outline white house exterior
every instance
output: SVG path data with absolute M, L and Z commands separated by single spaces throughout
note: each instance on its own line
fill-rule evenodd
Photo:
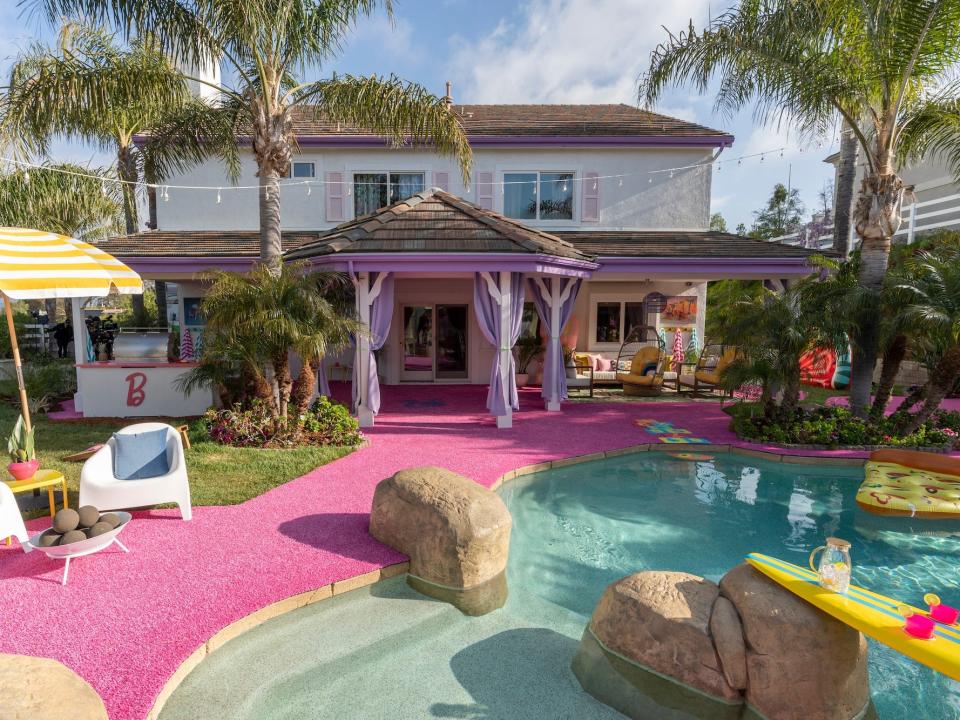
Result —
M 454 163 L 426 148 L 388 147 L 380 137 L 301 114 L 294 119 L 299 151 L 281 191 L 284 249 L 317 265 L 347 272 L 369 292 L 378 273 L 393 276 L 393 315 L 388 336 L 376 356 L 380 382 L 489 383 L 491 365 L 502 350 L 488 341 L 477 322 L 474 298 L 476 272 L 522 273 L 531 283 L 543 277 L 548 294 L 553 279 L 581 279 L 566 334 L 575 334 L 577 350 L 614 359 L 632 325 L 650 324 L 670 335 L 679 327 L 686 343 L 694 331 L 703 343 L 707 280 L 734 277 L 777 281 L 807 273 L 807 251 L 708 231 L 713 158 L 734 142 L 729 134 L 623 105 L 451 105 L 470 138 L 474 156 L 470 180 L 465 182 Z M 159 187 L 155 229 L 105 242 L 104 247 L 148 278 L 179 282 L 180 323 L 195 337 L 204 329 L 191 326 L 190 307 L 203 293 L 201 273 L 212 268 L 243 271 L 256 261 L 258 248 L 257 181 L 252 154 L 246 151 L 237 190 L 232 188 L 220 163 L 207 162 Z M 465 229 L 462 238 L 426 224 L 422 243 L 408 233 L 399 240 L 375 240 L 372 233 L 356 244 L 325 240 L 358 232 L 354 220 L 413 196 L 427 205 L 401 209 L 416 213 L 438 201 Z M 441 325 L 453 323 L 465 347 L 452 368 L 442 349 Z M 495 228 L 496 239 L 487 241 L 480 227 Z M 327 361 L 350 367 L 353 357 Z M 376 237 L 392 238 L 390 229 L 377 229 Z M 664 298 L 686 298 L 670 302 L 670 312 L 663 311 Z M 341 368 L 327 368 L 335 381 Z M 432 337 L 413 337 L 427 328 Z

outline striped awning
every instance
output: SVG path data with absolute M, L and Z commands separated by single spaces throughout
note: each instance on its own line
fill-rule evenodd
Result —
M 0 227 L 0 291 L 12 299 L 21 300 L 105 296 L 114 288 L 122 294 L 138 294 L 143 292 L 142 280 L 137 273 L 108 253 L 90 244 L 63 235 L 24 228 Z

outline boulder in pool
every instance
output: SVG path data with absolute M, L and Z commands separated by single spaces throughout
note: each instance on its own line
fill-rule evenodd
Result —
M 373 537 L 410 557 L 408 582 L 420 592 L 453 603 L 466 614 L 479 615 L 502 606 L 506 598 L 505 570 L 507 562 L 512 521 L 506 506 L 498 495 L 464 476 L 440 467 L 426 466 L 406 469 L 379 483 L 374 494 L 370 522 L 370 532 Z
M 748 703 L 765 717 L 787 720 L 846 720 L 859 717 L 871 708 L 867 668 L 867 642 L 862 634 L 807 603 L 745 563 L 730 570 L 720 581 L 721 593 L 735 606 L 742 623 L 745 644 L 748 681 L 745 697 Z

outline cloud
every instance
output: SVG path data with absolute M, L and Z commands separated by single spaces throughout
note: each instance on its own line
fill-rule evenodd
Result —
M 413 27 L 409 21 L 400 17 L 394 17 L 393 21 L 383 15 L 372 15 L 357 23 L 347 40 L 347 50 L 352 53 L 369 53 L 380 60 L 402 58 L 408 63 L 420 55 L 414 50 Z
M 706 17 L 708 3 L 703 0 L 678 0 L 655 4 L 645 0 L 530 0 L 520 7 L 513 22 L 501 21 L 493 32 L 476 39 L 455 38 L 452 66 L 464 101 L 512 103 L 534 102 L 603 103 L 615 102 L 636 103 L 637 79 L 647 67 L 650 51 L 667 36 L 663 26 L 676 30 L 685 26 L 692 16 L 698 24 Z M 684 103 L 683 114 L 691 116 L 694 111 Z

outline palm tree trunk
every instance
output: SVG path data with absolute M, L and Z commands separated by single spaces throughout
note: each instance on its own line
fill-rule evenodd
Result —
M 311 398 L 316 387 L 317 379 L 314 361 L 308 362 L 304 361 L 298 377 L 293 386 L 291 397 L 291 403 L 294 407 L 294 411 L 298 416 L 304 414 L 309 407 Z
M 799 404 L 800 386 L 800 382 L 799 373 L 788 377 L 784 378 L 783 393 L 780 409 L 784 421 L 788 422 L 792 420 Z M 799 367 L 799 361 L 796 366 Z
M 121 188 L 126 234 L 130 235 L 136 233 L 138 229 L 138 215 L 136 193 L 138 174 L 132 146 L 128 144 L 121 144 L 118 150 L 118 173 L 121 180 Z M 132 312 L 136 320 L 136 324 L 141 324 L 145 310 L 143 295 L 131 295 Z
M 924 404 L 918 412 L 912 416 L 901 431 L 901 435 L 907 436 L 918 430 L 931 416 L 939 407 L 942 401 L 953 388 L 960 374 L 960 346 L 953 348 L 946 353 L 934 369 L 929 380 L 929 387 Z
M 894 172 L 872 173 L 864 178 L 854 214 L 857 235 L 861 238 L 861 258 L 858 282 L 861 288 L 878 297 L 887 273 L 891 240 L 902 222 L 901 207 L 905 188 L 901 178 Z M 871 393 L 873 376 L 878 356 L 880 333 L 879 312 L 867 311 L 860 317 L 857 348 L 853 356 L 850 401 L 852 412 L 859 417 L 866 417 Z
M 281 353 L 273 358 L 271 362 L 274 372 L 274 379 L 276 383 L 278 392 L 278 410 L 281 417 L 286 418 L 288 413 L 288 409 L 293 383 L 289 370 L 289 359 L 286 353 Z
M 250 111 L 253 131 L 253 152 L 257 163 L 259 180 L 260 248 L 260 262 L 270 268 L 279 268 L 282 254 L 279 179 L 289 169 L 292 156 L 291 138 L 292 134 L 292 124 L 287 109 L 283 107 L 268 109 L 261 98 L 256 96 L 251 99 Z
M 896 335 L 885 350 L 883 356 L 881 373 L 870 414 L 871 420 L 878 421 L 882 419 L 889 401 L 895 380 L 907 352 L 907 340 L 905 335 Z
M 834 203 L 834 225 L 833 250 L 845 257 L 849 256 L 850 248 L 850 224 L 853 202 L 859 144 L 848 123 L 844 121 L 841 132 L 840 153 L 836 179 L 836 183 Z
M 274 170 L 261 171 L 260 177 L 259 202 L 260 228 L 260 260 L 262 264 L 272 268 L 279 268 L 282 256 L 282 241 L 280 211 L 279 174 Z
M 155 300 L 157 312 L 157 326 L 163 328 L 167 328 L 167 287 L 165 281 L 157 280 L 154 282 L 155 288 Z

